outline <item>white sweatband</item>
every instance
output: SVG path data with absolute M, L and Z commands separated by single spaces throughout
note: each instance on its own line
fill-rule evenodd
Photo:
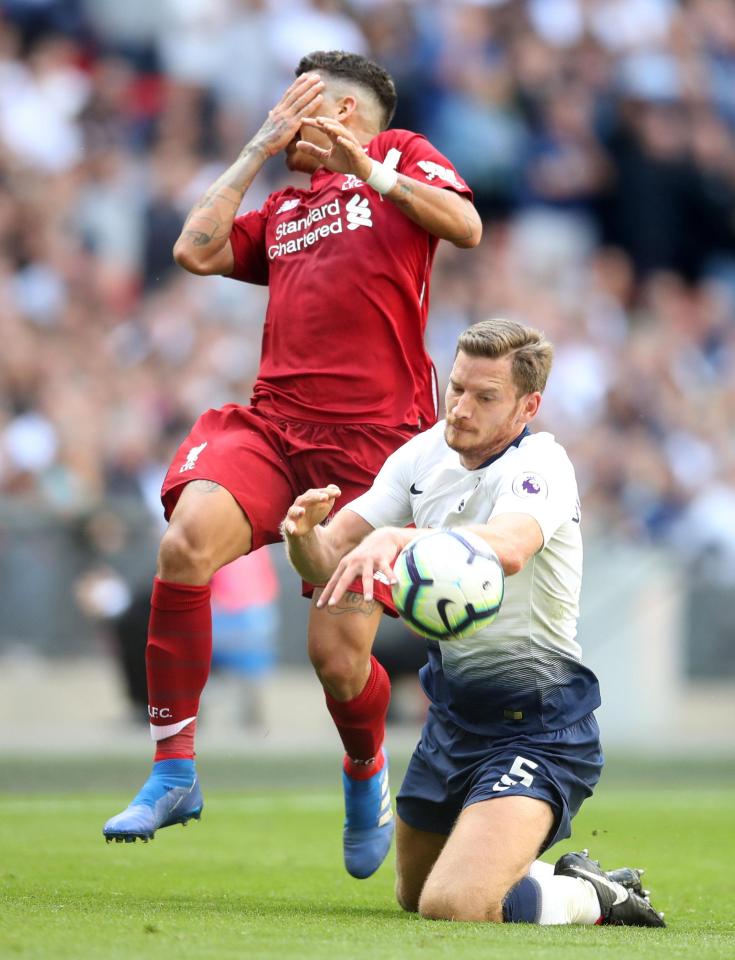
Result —
M 373 159 L 371 173 L 365 182 L 380 194 L 383 195 L 387 194 L 397 184 L 398 175 L 396 171 Z

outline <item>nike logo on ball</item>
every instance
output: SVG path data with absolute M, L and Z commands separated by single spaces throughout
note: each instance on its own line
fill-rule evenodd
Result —
M 443 598 L 437 602 L 437 610 L 442 621 L 448 632 L 451 633 L 452 625 L 447 616 L 446 608 L 454 603 L 451 599 Z
M 419 495 L 423 493 L 423 491 L 416 488 L 415 484 L 413 482 L 410 487 L 410 493 L 413 495 Z

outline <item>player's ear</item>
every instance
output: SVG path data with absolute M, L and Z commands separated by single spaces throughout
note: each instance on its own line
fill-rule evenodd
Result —
M 523 422 L 528 423 L 535 417 L 538 412 L 541 402 L 542 395 L 539 391 L 535 391 L 526 395 L 524 399 L 524 403 L 521 410 Z
M 348 94 L 340 98 L 337 102 L 337 120 L 342 123 L 354 113 L 357 107 L 357 99 L 352 95 Z

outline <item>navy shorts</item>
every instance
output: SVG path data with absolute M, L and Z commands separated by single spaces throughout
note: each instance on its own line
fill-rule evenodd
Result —
M 511 795 L 529 796 L 548 802 L 554 811 L 554 824 L 542 850 L 571 835 L 571 820 L 599 780 L 603 762 L 597 723 L 592 713 L 563 729 L 532 734 L 492 737 L 470 733 L 457 726 L 432 705 L 397 798 L 397 812 L 408 825 L 419 830 L 449 835 L 460 812 L 473 803 Z

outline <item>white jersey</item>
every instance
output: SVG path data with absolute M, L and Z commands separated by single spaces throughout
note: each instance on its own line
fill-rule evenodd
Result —
M 495 622 L 467 639 L 429 644 L 429 663 L 421 672 L 426 693 L 460 725 L 476 732 L 499 732 L 499 728 L 554 729 L 569 725 L 600 705 L 595 675 L 581 665 L 581 651 L 576 638 L 583 556 L 578 493 L 574 469 L 562 446 L 548 433 L 530 434 L 527 430 L 508 447 L 473 471 L 462 466 L 459 454 L 446 446 L 444 421 L 406 443 L 388 458 L 369 491 L 347 505 L 374 527 L 415 525 L 421 528 L 441 528 L 483 523 L 503 513 L 524 513 L 536 518 L 543 536 L 543 547 L 519 573 L 506 579 L 502 609 Z

